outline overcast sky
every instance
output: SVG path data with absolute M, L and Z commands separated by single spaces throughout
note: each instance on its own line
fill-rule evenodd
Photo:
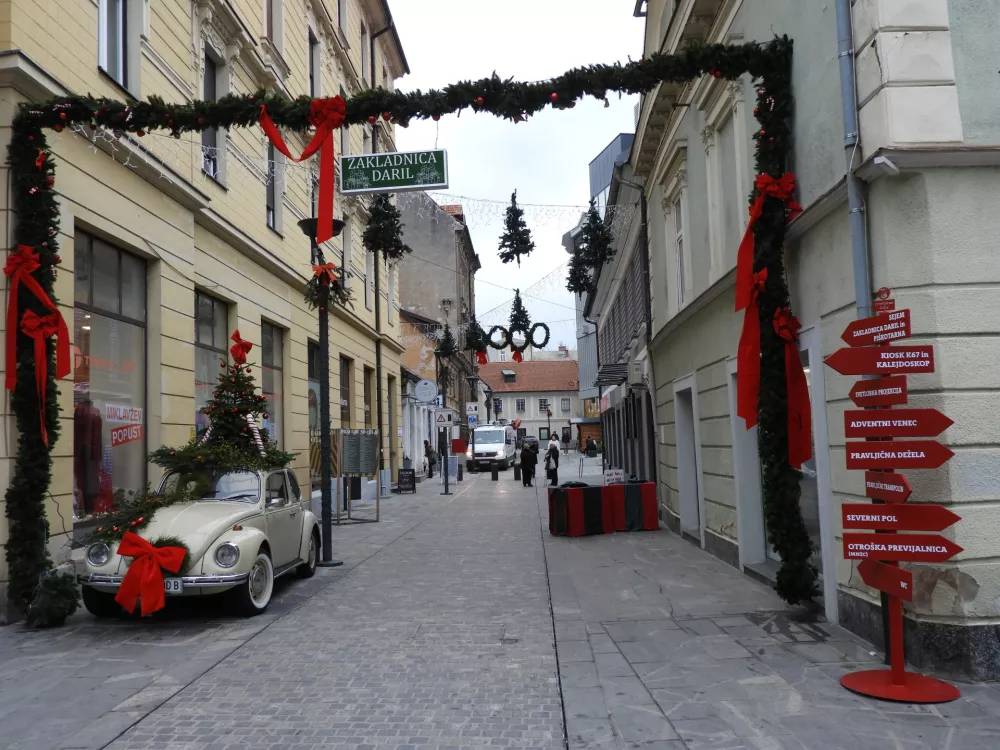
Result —
M 459 80 L 476 80 L 496 72 L 500 77 L 526 81 L 546 79 L 582 65 L 641 58 L 643 20 L 632 17 L 633 0 L 507 0 L 498 3 L 481 0 L 389 0 L 411 72 L 396 84 L 402 90 L 437 88 Z M 448 150 L 450 194 L 507 202 L 516 188 L 520 204 L 586 205 L 589 198 L 588 165 L 618 133 L 634 131 L 634 106 L 639 98 L 609 94 L 610 107 L 589 98 L 570 110 L 546 110 L 519 124 L 470 111 L 397 129 L 397 147 L 404 151 L 438 147 Z M 478 203 L 467 207 L 472 238 L 484 268 L 477 274 L 476 305 L 478 315 L 504 304 L 503 315 L 489 323 L 505 322 L 513 287 L 527 288 L 569 260 L 560 240 L 578 221 L 579 213 L 569 209 L 529 209 L 525 212 L 537 248 L 521 265 L 501 263 L 496 253 L 503 228 L 503 207 Z M 565 272 L 533 293 L 545 299 L 524 299 L 534 322 L 551 322 L 552 336 L 548 349 L 563 343 L 575 347 L 573 297 L 565 290 Z

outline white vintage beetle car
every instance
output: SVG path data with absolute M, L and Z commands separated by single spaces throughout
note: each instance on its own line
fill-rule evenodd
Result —
M 161 507 L 139 535 L 150 542 L 169 536 L 181 539 L 190 551 L 190 565 L 177 576 L 164 572 L 166 595 L 193 596 L 227 593 L 241 612 L 251 616 L 266 610 L 273 594 L 274 579 L 294 570 L 303 578 L 314 575 L 320 552 L 320 532 L 316 516 L 303 506 L 300 489 L 293 472 L 285 468 L 266 471 L 233 471 L 209 476 L 209 489 L 194 500 Z M 123 612 L 114 599 L 131 559 L 117 555 L 117 545 L 100 542 L 89 545 L 84 552 L 80 580 L 85 608 L 97 617 L 109 617 Z M 167 472 L 161 483 L 160 491 L 168 491 L 179 475 Z

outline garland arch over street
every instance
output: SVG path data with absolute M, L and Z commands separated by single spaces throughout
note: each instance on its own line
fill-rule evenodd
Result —
M 372 122 L 381 117 L 403 127 L 415 119 L 433 119 L 470 109 L 519 122 L 546 107 L 571 108 L 586 95 L 604 100 L 609 93 L 648 94 L 663 83 L 685 83 L 706 74 L 735 81 L 747 73 L 755 80 L 757 101 L 756 173 L 778 179 L 786 172 L 790 144 L 792 40 L 782 36 L 766 42 L 729 45 L 692 43 L 676 55 L 656 55 L 629 64 L 597 65 L 574 69 L 546 82 L 520 83 L 494 76 L 477 81 L 461 81 L 439 90 L 404 92 L 368 89 L 346 101 L 345 125 Z M 55 269 L 59 264 L 56 165 L 48 146 L 46 131 L 78 126 L 99 127 L 140 137 L 150 130 L 165 130 L 176 137 L 208 128 L 257 127 L 262 104 L 277 127 L 304 133 L 310 128 L 310 97 L 289 100 L 263 92 L 245 95 L 231 94 L 215 102 L 196 101 L 175 106 L 156 96 L 141 102 L 126 102 L 81 95 L 23 104 L 13 120 L 9 153 L 11 187 L 17 220 L 8 260 L 8 277 L 15 273 L 10 260 L 18 246 L 30 248 L 38 260 L 21 275 L 22 283 L 9 302 L 18 323 L 27 312 L 44 318 L 58 301 L 54 294 Z M 817 592 L 816 572 L 809 562 L 812 547 L 799 510 L 799 473 L 789 465 L 785 342 L 771 325 L 776 313 L 787 309 L 789 302 L 782 255 L 787 215 L 784 200 L 767 194 L 754 227 L 754 272 L 767 271 L 767 286 L 759 293 L 760 345 L 759 437 L 766 521 L 772 542 L 782 559 L 776 590 L 790 603 L 810 600 Z M 43 339 L 48 367 L 38 383 L 34 353 L 38 334 L 8 332 L 15 336 L 16 375 L 11 402 L 19 435 L 6 506 L 9 534 L 6 553 L 10 574 L 9 594 L 15 606 L 26 610 L 51 564 L 47 552 L 48 524 L 44 509 L 52 478 L 51 449 L 59 438 L 55 344 L 50 336 Z M 44 300 L 30 290 L 29 275 L 47 296 Z M 750 203 L 759 197 L 755 186 Z

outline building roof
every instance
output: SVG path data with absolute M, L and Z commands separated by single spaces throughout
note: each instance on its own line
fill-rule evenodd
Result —
M 450 204 L 446 205 L 441 205 L 440 208 L 447 213 L 454 216 L 464 216 L 464 212 L 461 204 Z
M 556 360 L 552 361 L 496 362 L 479 366 L 479 377 L 488 384 L 493 393 L 572 391 L 578 391 L 578 363 L 573 360 Z M 505 383 L 502 374 L 503 370 L 515 372 L 515 383 Z

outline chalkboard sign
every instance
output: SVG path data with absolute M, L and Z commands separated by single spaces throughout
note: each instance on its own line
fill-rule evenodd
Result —
M 398 480 L 397 485 L 399 493 L 416 493 L 416 469 L 400 469 L 398 472 Z

